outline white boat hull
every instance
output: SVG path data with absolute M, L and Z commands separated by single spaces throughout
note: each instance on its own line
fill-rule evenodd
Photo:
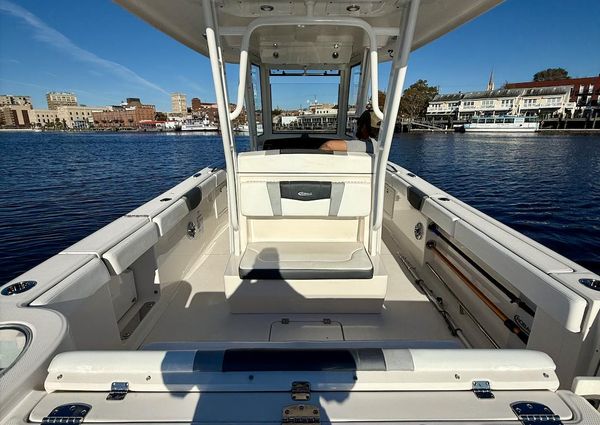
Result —
M 464 130 L 465 132 L 476 133 L 534 133 L 538 130 L 537 126 L 535 127 L 529 127 L 520 128 L 512 127 L 514 128 L 491 127 L 482 128 L 480 127 L 468 127 L 465 124 Z

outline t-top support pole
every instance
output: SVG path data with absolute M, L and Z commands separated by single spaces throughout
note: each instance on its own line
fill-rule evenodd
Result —
M 237 234 L 239 227 L 238 213 L 237 204 L 235 170 L 236 170 L 235 157 L 235 148 L 228 104 L 226 82 L 224 76 L 224 64 L 219 43 L 218 29 L 212 0 L 203 0 L 203 7 L 206 29 L 206 38 L 209 51 L 209 56 L 219 114 L 220 128 L 222 137 L 227 176 L 227 186 L 230 228 L 230 245 L 233 251 L 236 255 L 240 254 L 239 238 Z
M 395 56 L 391 67 L 385 109 L 385 120 L 383 120 L 378 139 L 378 147 L 374 191 L 373 217 L 371 237 L 371 253 L 376 255 L 380 250 L 381 239 L 379 235 L 383 220 L 383 205 L 386 170 L 402 93 L 410 53 L 415 30 L 420 0 L 411 0 L 407 17 L 404 21 L 404 30 L 401 40 L 399 37 L 395 52 Z M 375 91 L 372 95 L 373 100 L 378 99 Z

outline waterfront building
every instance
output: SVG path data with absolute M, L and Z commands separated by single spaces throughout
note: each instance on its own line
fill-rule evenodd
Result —
M 66 124 L 67 128 L 72 129 L 86 129 L 94 126 L 93 112 L 102 112 L 110 109 L 106 107 L 71 106 L 62 106 L 57 108 L 57 117 L 62 122 Z
M 427 118 L 434 121 L 467 120 L 475 116 L 498 115 L 535 115 L 542 118 L 562 116 L 568 111 L 572 111 L 575 106 L 569 99 L 571 86 L 556 86 L 554 87 L 519 88 L 507 88 L 474 92 L 437 95 L 429 104 L 427 110 Z
M 543 88 L 547 89 L 561 87 L 568 87 L 570 91 L 568 100 L 569 104 L 565 109 L 566 116 L 587 118 L 591 119 L 600 117 L 600 75 L 594 77 L 574 78 L 548 81 L 507 83 L 506 88 L 522 89 Z
M 201 108 L 202 103 L 200 99 L 196 97 L 191 99 L 191 108 L 192 112 L 197 111 Z
M 14 104 L 9 106 L 0 107 L 0 126 L 12 128 L 22 128 L 30 126 L 29 116 L 28 112 L 32 109 L 32 104 Z
M 337 125 L 337 121 L 338 109 L 332 104 L 323 104 L 315 103 L 310 105 L 308 109 L 300 112 L 296 121 L 291 124 L 295 126 L 299 129 L 314 129 L 318 130 L 327 129 L 335 129 Z
M 459 108 L 463 94 L 458 92 L 457 94 L 449 94 L 437 95 L 429 104 L 427 111 L 427 115 L 430 119 L 441 120 L 454 120 L 458 119 Z
M 55 110 L 60 106 L 77 106 L 78 102 L 77 98 L 75 94 L 70 92 L 48 92 L 46 95 L 48 109 Z
M 0 96 L 0 107 L 10 106 L 15 105 L 25 105 L 27 104 L 32 105 L 31 97 L 22 95 L 13 95 L 5 94 Z
M 33 126 L 40 128 L 49 126 L 54 126 L 58 117 L 58 111 L 49 109 L 32 109 L 28 111 L 30 124 Z
M 171 112 L 178 114 L 187 114 L 187 106 L 186 95 L 182 93 L 171 93 Z
M 99 111 L 92 111 L 93 122 L 95 127 L 102 128 L 138 128 L 140 125 L 140 121 L 155 120 L 156 109 L 154 105 L 143 105 L 138 98 L 129 98 L 125 105 L 112 106 L 111 110 Z

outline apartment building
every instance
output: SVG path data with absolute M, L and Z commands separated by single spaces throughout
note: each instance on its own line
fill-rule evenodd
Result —
M 171 109 L 172 113 L 179 114 L 187 114 L 187 104 L 186 95 L 182 93 L 171 93 Z
M 567 116 L 576 117 L 584 117 L 591 118 L 600 117 L 600 75 L 594 77 L 574 78 L 548 81 L 530 82 L 510 83 L 506 84 L 506 88 L 525 89 L 534 89 L 541 88 L 545 89 L 559 87 L 569 87 L 570 91 L 569 96 L 569 107 L 567 107 L 565 112 Z
M 10 106 L 15 105 L 28 105 L 26 104 L 32 105 L 31 97 L 22 95 L 10 95 L 6 94 L 4 95 L 0 95 L 0 107 Z
M 75 94 L 70 92 L 48 92 L 46 95 L 48 109 L 52 110 L 56 110 L 60 106 L 77 106 L 78 102 L 77 98 Z
M 568 111 L 572 114 L 575 104 L 570 99 L 571 86 L 556 86 L 554 87 L 519 88 L 507 88 L 474 92 L 440 95 L 436 96 L 429 104 L 427 110 L 427 119 L 436 121 L 459 120 L 467 120 L 474 116 L 489 115 L 535 115 L 541 117 L 553 117 L 566 115 Z

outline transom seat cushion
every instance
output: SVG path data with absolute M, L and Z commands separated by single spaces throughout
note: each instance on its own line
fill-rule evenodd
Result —
M 361 242 L 257 242 L 249 243 L 241 259 L 239 269 L 239 277 L 245 279 L 371 279 L 373 275 L 373 265 Z

